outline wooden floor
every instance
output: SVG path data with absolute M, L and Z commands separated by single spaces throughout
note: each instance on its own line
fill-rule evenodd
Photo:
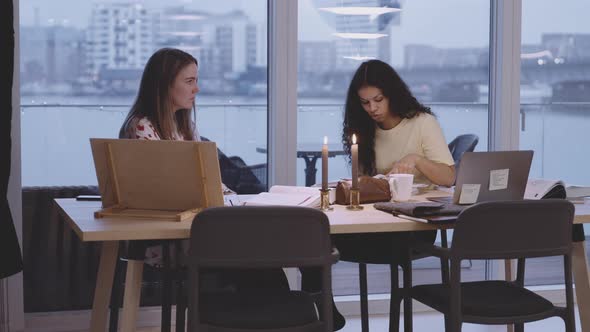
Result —
M 550 257 L 546 258 L 529 259 L 526 263 L 525 284 L 529 286 L 540 285 L 563 284 L 564 280 L 563 267 L 563 261 L 561 257 Z M 333 287 L 335 295 L 353 295 L 359 293 L 358 264 L 341 261 L 334 266 L 333 271 Z M 427 258 L 413 262 L 413 284 L 440 283 L 440 260 L 433 258 Z M 385 265 L 368 265 L 368 287 L 369 293 L 375 294 L 384 293 L 389 293 L 390 289 L 390 275 L 389 266 Z M 481 280 L 485 278 L 485 261 L 473 261 L 471 262 L 464 262 L 462 270 L 462 280 L 466 281 Z M 590 253 L 590 237 L 587 237 L 586 244 L 588 253 Z M 400 270 L 400 281 L 402 277 Z
M 44 332 L 61 331 L 82 332 L 88 324 L 90 316 L 90 311 L 74 311 L 69 312 L 35 313 L 25 314 L 26 330 L 30 332 Z M 532 259 L 527 261 L 526 274 L 526 285 L 547 285 L 563 283 L 563 266 L 561 258 L 552 258 Z M 345 295 L 358 294 L 358 264 L 344 262 L 340 262 L 334 267 L 333 280 L 335 295 Z M 418 284 L 434 282 L 440 282 L 440 275 L 439 262 L 435 259 L 429 258 L 413 262 L 413 283 Z M 389 293 L 390 288 L 389 267 L 382 265 L 369 265 L 368 287 L 370 293 Z M 443 331 L 443 315 L 431 312 L 414 313 L 414 331 Z M 142 308 L 139 320 L 143 322 L 138 330 L 144 332 L 160 331 L 160 315 L 159 308 Z M 564 331 L 563 323 L 558 317 L 526 325 L 528 331 L 545 332 Z M 483 261 L 466 262 L 461 269 L 465 280 L 474 280 L 483 279 L 485 274 L 485 265 Z M 354 310 L 340 310 L 346 315 L 347 323 L 342 332 L 360 331 L 360 322 L 356 305 Z M 371 315 L 370 325 L 372 331 L 386 331 L 388 324 L 388 316 L 381 314 Z M 495 332 L 506 331 L 506 327 L 464 324 L 463 332 Z M 590 252 L 590 237 L 587 237 L 587 252 Z M 576 331 L 580 331 L 579 319 L 577 317 L 577 327 Z M 388 310 L 376 311 L 382 313 Z M 337 302 L 340 308 L 341 303 Z
M 425 331 L 429 332 L 436 331 L 444 331 L 444 321 L 442 315 L 435 313 L 419 313 L 413 315 L 413 330 L 417 332 Z M 541 321 L 525 324 L 525 330 L 539 332 L 554 332 L 565 331 L 563 320 L 559 318 L 551 318 Z M 462 327 L 462 332 L 507 332 L 506 325 L 501 326 L 497 326 L 470 324 L 465 323 Z M 370 318 L 369 327 L 371 331 L 388 331 L 389 317 L 386 315 L 372 315 Z M 361 326 L 360 317 L 356 316 L 346 317 L 346 325 L 339 332 L 356 332 L 361 331 Z M 137 329 L 138 332 L 161 332 L 159 327 Z M 576 317 L 576 331 L 581 331 L 579 319 L 580 318 Z M 403 319 L 399 323 L 403 325 Z
M 425 332 L 444 331 L 444 321 L 442 315 L 435 313 L 421 313 L 413 315 L 413 331 L 418 332 L 427 331 Z M 559 318 L 552 318 L 541 321 L 525 324 L 525 331 L 544 332 L 556 332 L 565 331 L 563 320 Z M 463 324 L 462 328 L 462 332 L 507 332 L 506 325 L 498 326 L 467 324 Z M 388 331 L 389 317 L 386 315 L 375 315 L 370 318 L 369 326 L 371 331 Z M 345 326 L 340 332 L 356 332 L 361 331 L 360 317 L 347 317 L 347 322 Z M 576 322 L 577 331 L 581 331 L 579 319 Z

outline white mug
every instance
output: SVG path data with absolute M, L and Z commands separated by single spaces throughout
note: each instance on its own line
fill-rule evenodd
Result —
M 389 174 L 389 182 L 392 199 L 392 201 L 408 201 L 411 197 L 413 186 L 413 182 L 414 174 Z

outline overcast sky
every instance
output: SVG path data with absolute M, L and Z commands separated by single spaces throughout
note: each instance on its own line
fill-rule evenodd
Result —
M 402 0 L 401 24 L 391 28 L 392 61 L 397 62 L 406 44 L 426 44 L 438 47 L 487 47 L 489 36 L 489 0 Z M 523 0 L 523 31 L 522 42 L 529 44 L 539 43 L 542 34 L 559 32 L 576 33 L 590 33 L 590 24 L 586 18 L 590 10 L 590 0 Z M 71 26 L 86 27 L 93 1 L 87 0 L 20 0 L 20 11 L 21 25 L 33 25 L 35 20 L 35 9 L 37 9 L 40 24 L 45 25 L 50 18 L 62 23 L 65 19 Z M 166 6 L 184 5 L 189 8 L 218 13 L 234 9 L 242 9 L 255 21 L 265 23 L 267 14 L 266 0 L 129 0 L 154 8 L 161 8 L 164 2 Z M 299 0 L 299 19 L 298 24 L 300 40 L 326 40 L 334 38 L 331 34 L 336 31 L 329 25 L 322 15 L 332 15 L 327 13 L 320 14 L 315 8 L 322 5 L 322 0 Z M 113 2 L 103 0 L 95 2 Z

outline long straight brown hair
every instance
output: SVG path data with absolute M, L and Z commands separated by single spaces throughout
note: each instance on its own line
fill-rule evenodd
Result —
M 147 62 L 143 72 L 137 97 L 121 127 L 119 134 L 119 138 L 135 138 L 135 127 L 140 118 L 147 117 L 154 127 L 161 139 L 172 140 L 176 131 L 186 140 L 195 140 L 194 133 L 194 124 L 191 120 L 190 109 L 173 110 L 169 91 L 181 69 L 193 63 L 198 66 L 197 60 L 191 55 L 181 50 L 170 48 L 162 48 L 154 53 Z

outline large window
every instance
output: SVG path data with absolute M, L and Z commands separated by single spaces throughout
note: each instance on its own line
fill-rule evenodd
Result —
M 115 137 L 135 97 L 144 65 L 154 51 L 163 47 L 179 48 L 195 56 L 199 62 L 199 85 L 201 90 L 196 99 L 196 121 L 201 135 L 216 142 L 219 149 L 240 167 L 248 166 L 255 176 L 242 181 L 260 181 L 262 190 L 266 185 L 266 153 L 259 147 L 265 147 L 267 138 L 267 4 L 265 0 L 199 1 L 198 5 L 180 1 L 117 2 L 103 1 L 72 3 L 65 1 L 21 0 L 20 58 L 22 121 L 22 186 L 97 184 L 88 137 Z
M 160 47 L 177 47 L 194 55 L 199 61 L 200 93 L 197 97 L 196 119 L 201 135 L 216 142 L 220 150 L 241 166 L 248 166 L 262 184 L 266 186 L 267 154 L 268 0 L 185 1 L 181 0 L 130 2 L 21 0 L 20 5 L 20 49 L 22 186 L 97 184 L 87 138 L 115 136 L 135 96 L 143 67 L 151 54 Z M 488 85 L 490 74 L 490 0 L 298 0 L 298 20 L 297 145 L 299 151 L 319 149 L 324 136 L 340 150 L 344 96 L 353 73 L 362 61 L 375 58 L 388 62 L 398 71 L 419 101 L 431 107 L 442 127 L 447 143 L 460 134 L 471 133 L 480 137 L 476 151 L 488 150 Z M 590 185 L 590 176 L 585 170 L 590 158 L 585 149 L 590 118 L 590 26 L 573 18 L 590 11 L 590 6 L 585 0 L 574 0 L 558 4 L 544 0 L 522 0 L 521 121 L 520 148 L 535 150 L 531 177 L 558 178 L 572 184 Z M 334 289 L 337 296 L 358 293 L 357 265 L 341 262 L 334 267 Z M 389 293 L 389 267 L 369 266 L 369 292 Z M 316 175 L 312 157 L 302 152 L 297 160 L 297 185 L 315 184 Z M 440 274 L 436 260 L 423 260 L 415 263 L 415 283 L 438 281 Z M 330 181 L 351 176 L 347 158 L 341 155 L 330 159 Z M 466 279 L 483 277 L 485 273 L 484 262 L 468 262 L 463 266 Z M 559 283 L 560 274 L 551 275 L 544 272 L 528 279 L 529 284 Z M 540 261 L 530 267 L 539 271 L 549 265 Z
M 590 159 L 586 143 L 589 137 L 588 132 L 590 125 L 590 24 L 580 23 L 584 20 L 583 13 L 590 11 L 590 3 L 583 0 L 574 0 L 557 4 L 547 0 L 523 0 L 522 11 L 522 32 L 520 90 L 521 107 L 520 148 L 534 150 L 534 154 L 531 177 L 562 180 L 567 184 L 590 186 L 590 176 L 588 166 Z M 544 266 L 532 271 L 542 271 L 542 273 L 532 273 L 527 280 L 527 284 L 554 284 L 563 282 L 563 273 L 560 259 L 549 261 L 531 263 Z M 590 234 L 590 227 L 585 225 L 586 235 Z
M 406 82 L 417 99 L 431 108 L 438 118 L 448 142 L 460 134 L 470 133 L 478 136 L 480 140 L 475 150 L 487 150 L 490 12 L 490 1 L 457 0 L 447 1 L 423 0 L 402 1 L 396 0 L 333 0 L 327 1 L 299 0 L 298 53 L 298 146 L 303 148 L 313 145 L 320 146 L 325 135 L 336 149 L 342 149 L 341 142 L 343 107 L 348 86 L 353 73 L 363 60 L 380 59 L 392 65 Z M 358 294 L 357 268 L 355 264 L 341 262 L 336 265 L 334 273 L 334 289 L 336 294 Z M 389 293 L 389 267 L 369 265 L 369 293 Z M 436 261 L 425 260 L 414 263 L 416 283 L 441 280 Z M 338 156 L 329 160 L 330 181 L 351 176 L 346 157 Z M 464 266 L 466 275 L 481 278 L 484 274 L 484 262 L 472 262 Z M 298 159 L 298 184 L 310 183 L 306 179 L 306 165 L 303 156 Z
M 220 159 L 222 178 L 229 187 L 242 193 L 266 190 L 267 159 L 265 150 L 256 150 L 267 145 L 267 0 L 181 1 L 112 1 L 20 0 L 20 59 L 22 186 L 27 187 L 97 185 L 89 138 L 116 138 L 123 121 L 135 99 L 143 69 L 148 59 L 158 48 L 171 47 L 190 53 L 198 60 L 200 93 L 196 96 L 196 122 L 200 135 L 214 142 L 226 158 Z M 81 309 L 91 297 L 93 286 L 83 282 L 76 282 L 71 286 L 78 297 L 64 297 L 64 302 L 53 303 L 46 295 L 62 286 L 53 279 L 41 284 L 35 276 L 36 262 L 30 260 L 24 274 L 24 311 L 28 313 L 53 311 L 57 308 L 71 310 Z M 93 262 L 91 247 L 79 248 L 75 244 L 70 247 L 69 235 L 58 229 L 64 225 L 29 225 L 23 227 L 23 245 L 26 257 L 46 248 L 64 248 L 73 260 L 59 271 L 67 274 L 74 271 L 76 251 L 84 251 L 81 256 L 85 263 Z M 36 220 L 40 222 L 54 221 L 44 209 L 47 189 L 27 188 L 42 191 L 43 195 L 25 195 L 24 216 L 47 213 L 47 219 Z M 79 189 L 49 189 L 50 194 L 57 192 L 68 195 Z M 150 286 L 142 304 L 149 305 Z

